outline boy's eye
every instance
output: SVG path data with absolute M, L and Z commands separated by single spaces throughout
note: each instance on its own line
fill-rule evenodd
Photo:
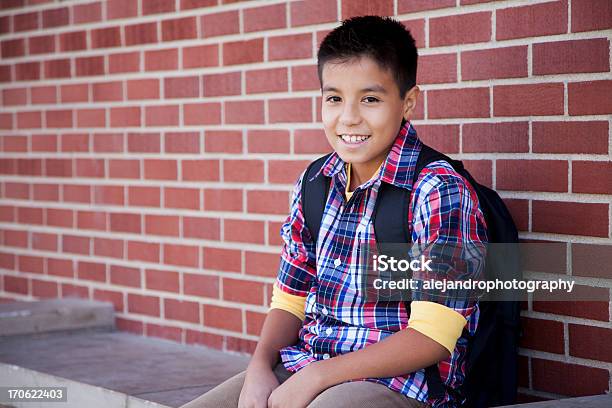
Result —
M 341 100 L 340 97 L 336 96 L 330 96 L 326 98 L 326 101 L 331 102 L 339 102 Z
M 368 96 L 363 99 L 366 102 L 371 103 L 375 103 L 381 101 L 377 98 L 372 96 Z

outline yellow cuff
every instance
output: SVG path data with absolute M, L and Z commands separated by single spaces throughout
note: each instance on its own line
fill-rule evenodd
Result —
M 284 310 L 294 315 L 303 321 L 305 318 L 305 305 L 306 297 L 298 296 L 289 294 L 283 291 L 274 283 L 273 291 L 270 308 L 271 309 L 277 308 L 278 309 Z
M 437 303 L 425 301 L 411 301 L 411 314 L 409 319 L 408 326 L 432 339 L 444 347 L 452 354 L 454 350 L 457 340 L 461 335 L 463 328 L 467 321 L 460 313 L 446 306 Z

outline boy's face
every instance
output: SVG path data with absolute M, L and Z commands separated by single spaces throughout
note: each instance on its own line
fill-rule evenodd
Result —
M 386 157 L 398 133 L 402 118 L 409 120 L 415 107 L 419 90 L 416 86 L 407 92 L 405 98 L 400 97 L 398 87 L 390 71 L 383 69 L 371 58 L 365 56 L 340 63 L 327 62 L 322 69 L 322 120 L 327 138 L 333 148 L 345 162 L 349 162 L 364 168 L 375 170 Z

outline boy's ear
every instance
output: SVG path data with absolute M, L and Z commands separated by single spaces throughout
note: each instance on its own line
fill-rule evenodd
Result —
M 417 105 L 417 102 L 420 91 L 419 87 L 415 85 L 411 89 L 406 92 L 403 103 L 403 118 L 408 121 L 412 116 Z

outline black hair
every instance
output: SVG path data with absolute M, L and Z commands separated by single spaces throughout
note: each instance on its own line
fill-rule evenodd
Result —
M 417 60 L 418 56 L 415 41 L 410 32 L 402 23 L 389 17 L 369 16 L 355 17 L 345 20 L 325 37 L 320 46 L 317 54 L 318 74 L 319 80 L 322 88 L 322 72 L 324 64 L 331 61 L 338 62 L 344 62 L 365 56 L 372 58 L 380 67 L 390 70 L 398 87 L 401 99 L 416 83 Z

